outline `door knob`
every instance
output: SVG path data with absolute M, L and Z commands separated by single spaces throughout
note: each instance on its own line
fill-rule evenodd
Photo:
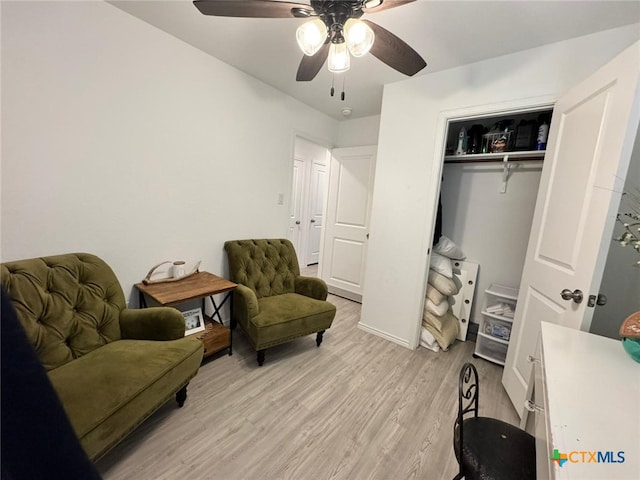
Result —
M 315 223 L 317 221 L 315 219 L 311 219 L 310 221 L 311 223 Z
M 570 301 L 568 300 L 572 300 L 576 303 L 579 304 L 582 302 L 583 298 L 583 293 L 581 290 L 577 289 L 572 292 L 568 289 L 564 289 L 561 293 L 561 297 L 565 300 Z
M 299 225 L 301 222 L 299 220 L 294 223 L 297 225 Z

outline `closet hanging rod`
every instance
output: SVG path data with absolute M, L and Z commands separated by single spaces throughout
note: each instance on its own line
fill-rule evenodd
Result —
M 449 160 L 445 159 L 444 164 L 458 164 L 481 163 L 495 163 L 500 164 L 504 161 L 500 158 L 501 159 L 479 159 Z M 522 162 L 543 161 L 543 158 L 522 158 L 518 159 L 509 159 L 508 162 Z
M 518 161 L 542 161 L 544 158 L 545 151 L 520 151 L 508 152 L 461 155 L 446 155 L 443 162 L 452 164 L 457 163 L 484 163 L 493 162 L 502 163 L 506 156 L 509 162 Z

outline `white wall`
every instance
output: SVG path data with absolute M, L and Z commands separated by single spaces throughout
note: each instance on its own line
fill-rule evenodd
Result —
M 638 24 L 627 27 L 554 44 L 400 82 L 385 87 L 382 110 L 370 237 L 361 322 L 364 328 L 410 348 L 417 346 L 428 259 L 427 251 L 431 242 L 441 167 L 441 156 L 446 112 L 473 107 L 480 111 L 492 104 L 511 105 L 526 97 L 536 104 L 556 97 L 587 76 L 639 37 Z
M 334 142 L 338 122 L 104 2 L 2 2 L 2 261 L 79 251 L 93 252 L 109 262 L 120 280 L 127 298 L 152 265 L 164 260 L 202 261 L 202 269 L 223 274 L 227 266 L 222 244 L 229 239 L 253 237 L 286 237 L 294 132 L 308 132 L 331 146 Z M 285 205 L 277 205 L 278 193 L 284 193 Z
M 372 145 L 377 145 L 380 122 L 380 116 L 377 115 L 341 121 L 338 126 L 337 136 L 335 146 L 340 148 L 345 147 L 363 146 Z
M 606 296 L 609 302 L 604 306 L 596 306 L 590 328 L 590 332 L 616 339 L 620 338 L 619 327 L 626 318 L 633 313 L 640 310 L 640 268 L 632 266 L 640 259 L 640 253 L 633 250 L 631 246 L 622 247 L 619 243 L 612 240 L 609 250 L 599 292 Z M 640 195 L 640 130 L 637 135 L 623 191 Z M 624 196 L 618 212 L 638 212 L 640 206 L 630 196 Z M 625 228 L 617 221 L 612 238 L 618 238 L 623 232 Z
M 444 165 L 441 191 L 443 212 L 443 233 L 461 247 L 468 261 L 480 264 L 476 286 L 471 321 L 479 324 L 482 317 L 481 310 L 485 301 L 484 290 L 492 284 L 516 287 L 520 284 L 541 174 L 541 162 L 512 162 L 506 192 L 501 194 L 503 169 L 501 164 L 448 164 Z

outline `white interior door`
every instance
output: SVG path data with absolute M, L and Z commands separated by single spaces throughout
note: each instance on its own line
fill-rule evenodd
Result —
M 324 206 L 325 194 L 327 187 L 328 166 L 326 161 L 320 162 L 314 160 L 311 166 L 311 173 L 309 195 L 309 222 L 307 226 L 308 230 L 308 240 L 306 250 L 306 265 L 319 264 L 322 230 L 324 223 Z M 317 153 L 322 157 L 328 155 L 328 151 Z
M 363 283 L 366 260 L 367 245 L 375 169 L 376 146 L 367 146 L 336 149 L 332 151 L 326 218 L 319 275 L 327 283 L 330 292 L 358 301 L 362 300 Z
M 318 263 L 321 244 L 320 240 L 323 223 L 324 200 L 326 195 L 330 153 L 328 148 L 296 135 L 294 145 L 294 156 L 290 207 L 289 238 L 294 245 L 297 254 L 300 267 Z
M 302 215 L 302 208 L 304 188 L 304 161 L 294 156 L 291 197 L 290 201 L 289 226 L 289 239 L 294 246 L 296 252 L 299 252 L 301 248 L 302 227 L 301 223 Z
M 527 355 L 534 355 L 541 320 L 583 330 L 589 329 L 593 311 L 588 305 L 590 295 L 597 295 L 612 234 L 615 218 L 638 125 L 640 104 L 638 85 L 640 69 L 640 43 L 636 43 L 560 99 L 555 106 L 525 263 L 512 333 L 503 376 L 503 383 L 517 411 L 521 413 L 531 370 Z M 563 299 L 560 293 L 566 288 L 575 299 Z M 578 303 L 579 291 L 582 292 L 582 301 Z

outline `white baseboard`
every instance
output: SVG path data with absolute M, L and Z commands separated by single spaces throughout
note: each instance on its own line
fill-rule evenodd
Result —
M 398 337 L 394 336 L 382 331 L 362 323 L 363 322 L 358 322 L 358 328 L 367 332 L 375 335 L 397 344 L 404 347 L 408 349 L 412 349 L 407 341 Z
M 362 295 L 360 294 L 354 293 L 344 289 L 330 285 L 328 285 L 328 293 L 336 295 L 362 304 Z

